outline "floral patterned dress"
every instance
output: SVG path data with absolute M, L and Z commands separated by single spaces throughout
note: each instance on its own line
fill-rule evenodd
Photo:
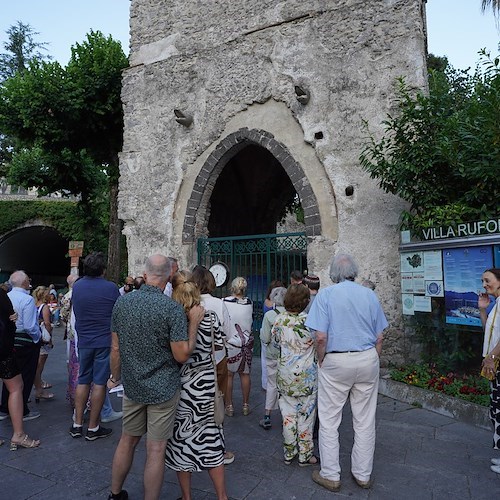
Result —
M 297 313 L 283 312 L 276 318 L 272 331 L 272 339 L 279 351 L 277 374 L 277 385 L 280 396 L 279 405 L 283 418 L 284 458 L 286 462 L 290 461 L 298 454 L 299 463 L 307 463 L 313 454 L 313 431 L 317 408 L 317 363 L 315 346 L 311 333 L 305 325 L 305 321 L 308 316 L 304 313 Z

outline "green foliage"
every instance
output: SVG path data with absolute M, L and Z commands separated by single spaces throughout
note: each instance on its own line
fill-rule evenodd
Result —
M 385 132 L 381 140 L 371 137 L 360 157 L 362 167 L 378 180 L 381 188 L 387 192 L 398 195 L 410 203 L 411 209 L 403 214 L 402 227 L 418 233 L 425 227 L 456 223 L 493 217 L 497 215 L 500 190 L 498 179 L 500 161 L 500 71 L 498 58 L 492 61 L 483 53 L 483 72 L 478 71 L 473 75 L 448 67 L 444 72 L 431 70 L 429 78 L 429 94 L 415 93 L 408 87 L 403 79 L 399 80 L 398 115 L 390 115 L 383 123 Z
M 410 320 L 407 320 L 407 324 L 412 327 L 415 333 L 415 337 L 421 346 L 421 358 L 424 363 L 434 363 L 440 371 L 450 371 L 454 370 L 464 371 L 477 364 L 477 358 L 480 348 L 474 344 L 474 341 L 479 340 L 479 336 L 469 330 L 457 325 L 450 325 L 446 324 L 445 319 L 442 315 L 436 315 L 436 310 L 433 315 L 416 313 Z
M 107 244 L 107 222 L 106 218 L 88 220 L 80 205 L 72 201 L 50 201 L 46 200 L 24 201 L 16 200 L 12 201 L 0 201 L 0 234 L 4 234 L 17 228 L 26 222 L 31 220 L 40 219 L 55 228 L 61 236 L 70 240 L 85 240 L 86 251 L 97 250 L 105 251 Z
M 447 68 L 449 63 L 447 57 L 444 57 L 436 56 L 430 52 L 427 56 L 427 65 L 428 71 L 439 71 L 444 72 Z
M 6 32 L 8 39 L 3 45 L 7 53 L 0 54 L 0 81 L 4 80 L 13 76 L 17 73 L 25 70 L 29 65 L 31 61 L 37 60 L 50 59 L 48 55 L 43 53 L 38 49 L 47 50 L 47 43 L 43 42 L 36 42 L 34 37 L 40 33 L 34 31 L 30 25 L 19 21 L 10 27 Z
M 441 392 L 451 396 L 466 400 L 484 406 L 489 406 L 490 398 L 490 386 L 488 381 L 484 378 L 477 375 L 461 375 L 451 372 L 445 373 L 436 368 L 434 364 L 412 364 L 406 366 L 392 369 L 390 373 L 392 379 L 404 383 L 437 392 Z
M 69 64 L 64 68 L 57 63 L 35 60 L 23 71 L 15 74 L 4 82 L 0 89 L 0 130 L 13 143 L 7 177 L 9 182 L 28 188 L 37 187 L 41 195 L 58 191 L 66 195 L 80 196 L 84 220 L 92 225 L 95 219 L 109 221 L 109 249 L 108 272 L 112 278 L 117 279 L 119 271 L 120 227 L 117 217 L 118 154 L 122 147 L 123 125 L 123 113 L 121 103 L 121 71 L 129 64 L 119 42 L 98 32 L 91 31 L 84 42 L 74 44 Z

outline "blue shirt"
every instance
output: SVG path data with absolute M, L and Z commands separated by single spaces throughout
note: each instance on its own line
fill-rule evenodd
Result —
M 378 336 L 388 325 L 386 318 L 376 295 L 371 289 L 347 280 L 319 291 L 309 313 L 305 324 L 311 329 L 327 333 L 326 352 L 337 351 L 363 351 L 374 347 Z
M 118 287 L 113 283 L 101 277 L 92 277 L 86 276 L 75 282 L 73 287 L 72 298 L 73 311 L 75 316 L 75 329 L 78 335 L 78 346 L 82 348 L 102 348 L 111 346 L 111 320 L 112 312 L 115 302 L 120 296 Z
M 18 287 L 14 287 L 8 294 L 15 311 L 18 315 L 18 319 L 16 322 L 16 332 L 24 332 L 30 335 L 35 343 L 39 342 L 41 338 L 41 333 L 37 316 L 37 309 L 33 298 L 26 289 Z

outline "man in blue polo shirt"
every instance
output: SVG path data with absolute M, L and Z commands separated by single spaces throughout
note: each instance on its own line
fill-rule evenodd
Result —
M 333 259 L 330 270 L 330 277 L 335 284 L 319 291 L 308 315 L 305 325 L 315 331 L 319 367 L 318 374 L 318 413 L 320 422 L 319 443 L 321 470 L 313 472 L 313 481 L 332 491 L 338 491 L 340 487 L 340 473 L 338 428 L 342 418 L 342 410 L 349 396 L 353 418 L 354 440 L 351 457 L 351 472 L 357 484 L 363 488 L 370 488 L 375 444 L 375 419 L 379 378 L 379 358 L 382 340 L 382 333 L 388 324 L 377 297 L 372 290 L 354 282 L 359 270 L 350 255 L 340 254 Z
M 100 252 L 93 252 L 84 259 L 83 266 L 83 277 L 74 284 L 72 296 L 73 312 L 75 316 L 75 329 L 78 334 L 78 345 L 79 370 L 78 383 L 75 395 L 75 411 L 74 422 L 70 429 L 70 435 L 74 438 L 83 437 L 83 420 L 84 410 L 89 394 L 91 384 L 93 383 L 89 424 L 85 439 L 91 441 L 109 436 L 113 430 L 99 426 L 99 418 L 106 394 L 106 384 L 110 374 L 111 322 L 111 316 L 114 305 L 120 294 L 117 286 L 103 277 L 106 267 L 105 256 Z

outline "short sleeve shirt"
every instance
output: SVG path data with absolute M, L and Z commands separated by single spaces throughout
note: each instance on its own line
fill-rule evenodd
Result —
M 371 289 L 350 281 L 343 281 L 319 291 L 307 317 L 306 326 L 314 330 L 327 333 L 327 339 L 326 352 L 337 351 L 363 351 L 374 347 L 378 336 L 388 325 L 387 321 L 376 294 Z
M 112 316 L 112 331 L 118 335 L 121 364 L 121 376 L 126 396 L 137 403 L 146 404 L 159 404 L 172 398 L 180 387 L 180 368 L 171 351 L 170 342 L 188 341 L 186 314 L 180 305 L 162 292 L 159 288 L 144 284 L 138 291 L 124 295 L 116 302 Z

